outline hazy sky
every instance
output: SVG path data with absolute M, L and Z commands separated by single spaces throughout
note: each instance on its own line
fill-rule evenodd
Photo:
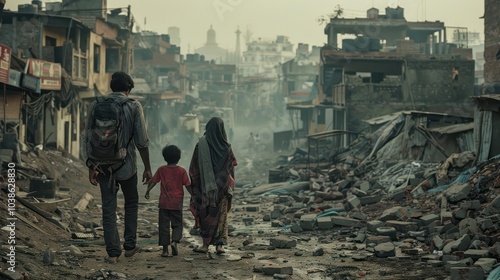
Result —
M 405 9 L 405 18 L 410 21 L 434 21 L 438 20 L 442 21 L 448 26 L 468 27 L 470 31 L 480 31 L 482 39 L 484 21 L 480 18 L 484 12 L 484 0 L 338 0 L 334 1 L 330 0 L 162 0 L 108 0 L 108 8 L 125 7 L 130 4 L 132 8 L 132 13 L 139 27 L 143 30 L 149 30 L 161 33 L 167 33 L 168 26 L 178 26 L 180 30 L 182 53 L 186 53 L 202 46 L 206 40 L 206 32 L 212 24 L 217 33 L 217 41 L 221 47 L 232 50 L 235 46 L 236 38 L 235 32 L 238 26 L 244 33 L 248 28 L 253 34 L 253 38 L 275 39 L 277 35 L 289 36 L 292 43 L 308 43 L 312 45 L 322 45 L 327 41 L 323 31 L 324 26 L 319 24 L 316 20 L 321 16 L 331 13 L 338 4 L 344 9 L 344 17 L 366 17 L 366 10 L 373 6 L 380 9 L 383 14 L 387 6 L 395 7 L 399 5 Z M 17 10 L 17 5 L 30 2 L 26 0 L 7 0 L 6 8 Z M 58 2 L 53 0 L 49 2 Z

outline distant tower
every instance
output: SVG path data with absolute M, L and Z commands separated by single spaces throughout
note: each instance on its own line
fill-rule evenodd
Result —
M 239 65 L 241 61 L 241 51 L 240 40 L 240 36 L 242 32 L 239 30 L 239 26 L 236 32 L 235 31 L 236 35 L 236 41 L 235 54 L 234 63 L 237 65 Z
M 180 28 L 175 26 L 173 26 L 168 28 L 168 33 L 170 36 L 170 43 L 177 46 L 180 46 L 181 42 L 180 35 Z
M 245 33 L 245 43 L 247 44 L 251 42 L 252 36 L 253 34 L 250 29 L 249 30 L 247 26 L 247 29 Z
M 211 24 L 209 31 L 208 29 L 207 34 L 207 40 L 206 45 L 217 45 L 216 40 L 216 33 Z

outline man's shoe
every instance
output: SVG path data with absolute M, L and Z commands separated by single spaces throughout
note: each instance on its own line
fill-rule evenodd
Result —
M 136 246 L 134 249 L 128 250 L 125 251 L 125 257 L 131 257 L 133 256 L 141 250 L 140 246 Z
M 171 246 L 172 251 L 172 255 L 175 256 L 177 256 L 178 255 L 177 242 L 173 242 Z

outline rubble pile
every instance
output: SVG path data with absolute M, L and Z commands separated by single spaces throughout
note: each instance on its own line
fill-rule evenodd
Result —
M 270 239 L 268 244 L 246 243 L 240 250 L 256 250 L 268 248 L 295 248 L 303 233 L 319 231 L 324 239 L 328 237 L 333 241 L 350 243 L 350 253 L 346 255 L 355 260 L 371 258 L 391 258 L 420 261 L 427 266 L 443 268 L 454 279 L 485 279 L 495 268 L 499 270 L 500 248 L 500 157 L 470 168 L 475 158 L 471 152 L 453 155 L 442 164 L 428 164 L 413 162 L 368 161 L 361 165 L 347 156 L 345 162 L 328 169 L 312 171 L 288 169 L 288 181 L 261 185 L 249 184 L 239 188 L 244 199 L 243 204 L 260 204 L 260 206 L 246 206 L 243 211 L 262 213 L 262 220 L 289 237 L 282 239 Z M 264 209 L 264 199 L 273 201 L 269 212 Z M 257 195 L 265 198 L 259 201 L 252 201 L 251 197 Z M 246 218 L 244 223 L 251 226 L 255 219 Z M 313 256 L 326 253 L 313 251 Z M 308 175 L 309 181 L 303 181 Z

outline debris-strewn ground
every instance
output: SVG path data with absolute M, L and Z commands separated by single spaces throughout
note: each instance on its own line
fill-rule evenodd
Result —
M 309 170 L 303 169 L 303 150 L 275 153 L 266 148 L 252 153 L 242 145 L 233 145 L 239 161 L 236 187 L 231 219 L 230 239 L 225 255 L 216 255 L 214 249 L 207 255 L 192 252 L 192 248 L 199 245 L 200 239 L 192 229 L 192 217 L 187 208 L 188 194 L 186 193 L 184 238 L 179 248 L 180 256 L 161 258 L 158 245 L 157 208 L 159 187 L 154 190 L 150 200 L 143 199 L 145 188 L 140 187 L 139 242 L 144 251 L 131 258 L 121 257 L 117 265 L 106 264 L 102 235 L 99 190 L 88 183 L 87 171 L 82 162 L 67 158 L 55 151 L 41 151 L 25 154 L 17 179 L 18 193 L 16 231 L 16 273 L 8 273 L 7 219 L 1 218 L 2 261 L 0 265 L 2 277 L 7 279 L 277 279 L 484 279 L 494 268 L 498 269 L 500 225 L 500 160 L 492 160 L 473 167 L 469 160 L 451 160 L 448 165 L 382 161 L 360 164 L 349 157 L 341 163 L 323 166 L 315 165 Z M 44 176 L 58 181 L 59 190 L 55 199 L 33 199 L 29 193 L 29 178 Z M 268 183 L 269 169 L 282 170 L 281 182 Z M 87 206 L 77 211 L 74 207 L 86 193 L 91 197 Z M 0 207 L 3 213 L 7 213 L 7 193 L 0 191 Z M 154 170 L 162 163 L 157 153 L 152 153 Z M 182 165 L 187 168 L 191 150 L 183 154 Z M 123 207 L 118 213 L 122 233 Z M 119 206 L 124 205 L 120 196 Z

